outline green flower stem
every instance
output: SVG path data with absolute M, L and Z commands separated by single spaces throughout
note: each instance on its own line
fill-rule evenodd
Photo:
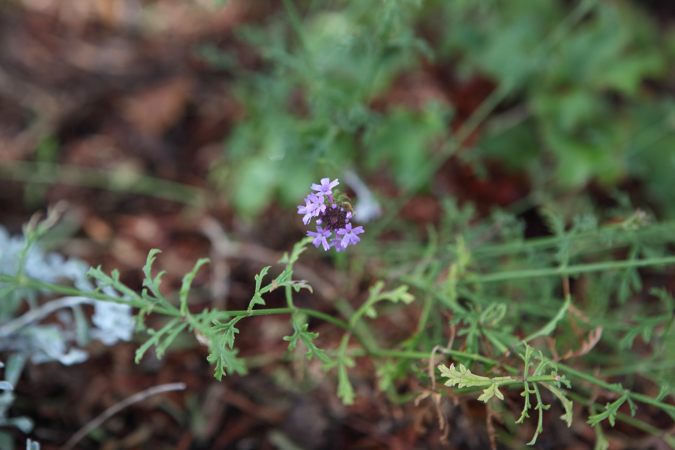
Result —
M 611 225 L 605 226 L 595 231 L 582 232 L 560 236 L 552 236 L 528 239 L 519 241 L 500 244 L 489 244 L 477 246 L 471 250 L 472 257 L 481 260 L 488 258 L 534 250 L 539 250 L 559 247 L 563 242 L 567 241 L 577 244 L 584 244 L 584 248 L 574 252 L 574 257 L 586 254 L 614 250 L 619 246 L 625 246 L 631 243 L 626 239 L 634 237 L 634 234 L 627 230 L 622 234 L 617 234 L 612 237 L 614 241 L 611 247 L 603 246 L 600 240 L 605 232 L 619 232 L 625 223 L 618 223 Z M 384 254 L 389 260 L 400 258 L 407 260 L 421 258 L 422 250 L 417 248 L 417 244 L 402 242 L 393 247 L 382 250 L 371 247 L 363 247 L 362 252 L 369 255 L 374 254 Z M 639 230 L 639 235 L 641 239 L 660 237 L 669 242 L 675 241 L 675 221 L 669 221 L 653 225 Z M 454 253 L 449 254 L 445 250 L 442 255 L 437 256 L 437 261 L 455 261 Z M 443 249 L 453 250 L 455 245 L 445 245 Z M 585 243 L 588 243 L 588 247 L 594 246 L 596 248 L 586 248 Z
M 39 237 L 38 233 L 35 232 L 31 233 L 27 233 L 24 245 L 19 255 L 18 268 L 14 278 L 22 284 L 24 284 L 28 278 L 24 275 L 25 265 L 28 254 L 35 243 Z
M 483 275 L 475 275 L 470 278 L 458 281 L 462 284 L 476 284 L 493 282 L 508 281 L 518 279 L 543 277 L 550 276 L 563 276 L 574 275 L 584 273 L 640 267 L 675 264 L 675 256 L 668 257 L 654 258 L 639 260 L 609 261 L 597 263 L 575 265 L 564 267 L 501 272 Z
M 285 295 L 288 307 L 294 311 L 297 311 L 293 303 L 292 296 L 292 287 L 286 284 L 285 289 Z
M 291 26 L 298 40 L 300 46 L 303 52 L 307 51 L 306 50 L 306 42 L 301 20 L 297 10 L 292 0 L 283 0 L 284 7 L 288 16 Z
M 405 275 L 400 277 L 401 281 L 422 291 L 423 292 L 431 293 L 432 296 L 443 305 L 450 306 L 453 311 L 463 313 L 467 313 L 466 309 L 455 300 L 450 301 L 443 288 L 434 287 L 424 283 L 415 277 Z
M 11 284 L 8 288 L 23 287 L 27 287 L 38 290 L 45 290 L 64 295 L 73 296 L 80 296 L 92 299 L 108 301 L 126 304 L 138 308 L 143 308 L 148 306 L 146 302 L 135 300 L 125 300 L 98 292 L 92 292 L 82 291 L 74 287 L 44 282 L 24 277 L 22 283 L 17 283 L 16 277 L 9 275 L 0 275 L 0 282 Z M 354 332 L 351 326 L 346 322 L 325 313 L 309 309 L 299 308 L 293 306 L 286 308 L 260 309 L 249 312 L 245 310 L 241 311 L 224 311 L 219 315 L 226 318 L 240 316 L 257 316 L 273 314 L 291 314 L 295 311 L 317 318 L 340 327 L 345 330 Z M 176 308 L 170 309 L 160 306 L 154 306 L 151 311 L 173 317 L 182 317 L 180 310 Z M 353 334 L 361 341 L 360 336 L 356 333 Z M 195 314 L 194 317 L 199 318 L 202 314 Z M 366 348 L 372 347 L 372 344 L 366 346 Z
M 629 397 L 642 403 L 654 406 L 672 414 L 675 414 L 675 405 L 664 403 L 642 394 L 634 393 L 617 385 L 611 384 L 598 379 L 592 376 L 576 370 L 570 367 L 560 363 L 556 363 L 557 368 L 561 371 L 574 377 L 588 382 L 614 393 L 621 395 L 628 393 Z
M 276 314 L 290 314 L 296 311 L 310 316 L 315 317 L 340 327 L 346 330 L 351 330 L 349 324 L 328 314 L 309 309 L 293 307 L 288 307 L 286 308 L 258 309 L 250 312 L 245 310 L 223 311 L 219 314 L 226 318 L 240 316 L 258 316 Z
M 296 312 L 304 314 L 314 317 L 337 326 L 347 331 L 352 333 L 365 349 L 366 354 L 378 351 L 375 344 L 363 338 L 359 332 L 353 328 L 346 322 L 325 313 L 309 309 L 293 307 L 285 308 L 260 309 L 249 312 L 245 310 L 229 311 L 222 311 L 219 315 L 219 317 L 227 318 L 239 316 L 259 316 L 275 314 L 292 314 Z M 199 315 L 194 316 L 199 318 Z
M 434 297 L 427 292 L 427 295 L 425 296 L 424 303 L 418 324 L 417 330 L 415 335 L 413 338 L 416 344 L 419 340 L 421 338 L 422 334 L 426 328 L 428 321 L 430 317 L 432 308 L 435 303 L 434 301 Z
M 498 256 L 506 254 L 522 252 L 529 250 L 557 247 L 566 240 L 575 241 L 587 238 L 599 238 L 603 232 L 619 229 L 623 225 L 622 223 L 604 227 L 598 230 L 562 236 L 551 236 L 535 238 L 514 242 L 481 246 L 475 248 L 472 252 L 473 255 L 488 256 Z
M 367 324 L 359 323 L 352 330 L 360 336 L 359 341 L 363 344 L 364 348 L 374 349 L 378 348 L 377 339 L 375 338 Z M 350 317 L 354 314 L 354 310 L 350 304 L 342 297 L 338 297 L 333 302 L 333 307 L 344 317 Z
M 370 307 L 377 301 L 377 297 L 371 297 L 360 307 L 357 310 L 349 319 L 349 328 L 342 338 L 338 351 L 339 359 L 343 362 L 346 358 L 346 352 L 350 337 L 359 320 L 365 312 Z
M 668 434 L 662 429 L 653 426 L 637 418 L 621 412 L 617 412 L 616 419 L 653 436 L 660 437 L 664 439 L 671 448 L 675 448 L 675 437 L 670 434 Z M 588 405 L 589 399 L 569 391 L 567 394 L 570 399 L 580 404 Z M 595 403 L 589 406 L 595 414 L 603 412 L 604 408 L 602 405 Z
M 605 377 L 616 376 L 620 376 L 638 373 L 645 375 L 655 371 L 666 370 L 671 370 L 675 369 L 675 360 L 664 360 L 660 361 L 654 360 L 649 360 L 647 361 L 641 361 L 633 364 L 629 364 L 622 367 L 609 368 L 600 370 L 600 376 Z
M 423 360 L 427 359 L 431 356 L 431 352 L 426 352 L 386 349 L 374 349 L 372 350 L 360 349 L 353 350 L 353 355 L 358 357 L 361 356 L 388 357 Z M 465 353 L 460 351 L 450 350 L 443 350 L 444 353 L 454 356 L 481 362 L 493 366 L 498 364 L 499 361 L 476 354 Z
M 603 233 L 621 230 L 625 223 L 618 223 L 603 227 L 595 231 L 582 232 L 563 236 L 554 236 L 528 239 L 518 242 L 513 242 L 481 246 L 472 250 L 472 254 L 478 256 L 498 256 L 506 254 L 522 252 L 529 250 L 548 248 L 555 248 L 565 241 L 577 241 L 585 239 L 589 239 L 590 243 L 598 244 L 598 240 L 602 237 Z M 675 222 L 671 221 L 656 224 L 640 230 L 640 238 L 653 237 L 654 235 L 665 234 L 666 239 L 675 229 Z M 615 236 L 616 239 L 619 239 L 633 236 L 627 229 L 624 234 Z M 623 245 L 629 245 L 628 241 Z M 601 249 L 602 250 L 609 250 L 609 248 Z M 611 248 L 615 248 L 614 244 Z
M 18 281 L 14 276 L 6 275 L 0 275 L 0 282 L 8 283 L 17 288 L 26 287 L 38 290 L 45 290 L 60 294 L 71 296 L 80 296 L 92 299 L 109 301 L 117 303 L 126 304 L 141 309 L 148 307 L 148 303 L 144 301 L 132 299 L 124 299 L 108 295 L 98 292 L 93 292 L 83 291 L 74 287 L 45 282 L 25 277 Z M 174 317 L 181 317 L 180 311 L 176 308 L 171 309 L 161 306 L 152 306 L 152 311 L 162 314 Z

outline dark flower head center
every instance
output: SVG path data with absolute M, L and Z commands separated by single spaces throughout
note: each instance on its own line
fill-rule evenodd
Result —
M 336 204 L 332 204 L 326 208 L 326 210 L 318 216 L 325 230 L 336 231 L 345 227 L 348 222 L 348 211 L 343 207 L 339 206 Z

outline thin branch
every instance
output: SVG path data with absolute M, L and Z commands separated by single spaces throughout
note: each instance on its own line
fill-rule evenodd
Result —
M 57 310 L 70 307 L 81 304 L 88 304 L 93 303 L 93 300 L 84 297 L 76 296 L 69 296 L 50 301 L 37 308 L 30 310 L 21 316 L 1 326 L 0 327 L 0 339 L 4 338 L 15 333 L 24 327 L 41 320 Z
M 61 447 L 61 450 L 70 450 L 84 437 L 93 430 L 100 426 L 106 420 L 126 407 L 143 400 L 154 395 L 170 391 L 183 390 L 186 388 L 186 383 L 172 383 L 156 386 L 150 388 L 135 394 L 116 404 L 107 409 L 102 413 L 82 428 L 69 439 L 65 445 Z

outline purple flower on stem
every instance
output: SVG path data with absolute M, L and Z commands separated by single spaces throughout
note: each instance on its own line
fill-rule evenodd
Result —
M 346 250 L 346 247 L 343 247 L 341 242 L 342 240 L 341 238 L 337 237 L 336 237 L 331 240 L 330 246 L 335 248 L 337 252 L 344 251 Z
M 315 238 L 311 241 L 317 248 L 322 244 L 325 251 L 327 251 L 330 247 L 329 243 L 328 243 L 326 238 L 331 236 L 332 232 L 328 230 L 324 229 L 323 230 L 321 226 L 317 226 L 317 232 L 307 231 L 307 235 Z
M 362 225 L 358 227 L 352 229 L 351 223 L 347 223 L 344 228 L 337 230 L 337 235 L 343 235 L 341 242 L 342 247 L 346 249 L 349 244 L 354 245 L 360 241 L 360 238 L 356 235 L 364 232 Z
M 325 211 L 326 207 L 324 200 L 323 195 L 309 194 L 307 198 L 305 198 L 305 206 L 297 206 L 299 214 L 304 214 L 303 222 L 306 226 L 310 222 L 312 217 L 318 216 Z
M 326 211 L 326 206 L 324 202 L 324 198 L 323 194 L 309 194 L 307 198 L 312 202 L 315 208 L 313 215 L 317 216 Z
M 306 225 L 310 223 L 313 217 L 316 217 L 317 232 L 308 231 L 307 235 L 313 238 L 312 243 L 318 248 L 321 244 L 326 252 L 332 246 L 338 252 L 345 251 L 348 245 L 354 245 L 361 240 L 357 235 L 365 232 L 361 226 L 353 228 L 349 222 L 353 215 L 352 209 L 346 197 L 339 192 L 333 197 L 332 189 L 339 184 L 337 178 L 331 182 L 329 178 L 323 178 L 320 184 L 312 184 L 311 189 L 317 192 L 308 195 L 305 199 L 305 205 L 298 206 L 298 213 L 304 215 L 303 221 Z M 332 232 L 337 233 L 331 239 Z
M 298 214 L 304 214 L 303 222 L 306 226 L 310 222 L 312 217 L 314 216 L 314 212 L 316 209 L 316 205 L 311 202 L 307 197 L 305 200 L 306 206 L 300 206 L 302 205 L 297 206 L 298 210 Z
M 333 180 L 335 181 L 330 182 L 330 178 L 323 178 L 320 185 L 316 184 L 312 184 L 311 189 L 317 191 L 321 195 L 326 195 L 332 202 L 332 189 L 339 184 L 338 179 Z

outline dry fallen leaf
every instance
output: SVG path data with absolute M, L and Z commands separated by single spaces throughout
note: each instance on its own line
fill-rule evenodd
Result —
M 571 358 L 584 355 L 591 351 L 596 345 L 599 341 L 602 335 L 603 327 L 600 326 L 589 332 L 587 340 L 582 340 L 581 346 L 578 350 L 574 351 L 570 350 L 566 354 L 559 358 L 555 359 L 559 361 L 564 360 Z
M 137 93 L 124 101 L 122 115 L 137 128 L 150 135 L 158 136 L 164 133 L 180 119 L 192 91 L 193 83 L 189 78 L 175 78 Z

